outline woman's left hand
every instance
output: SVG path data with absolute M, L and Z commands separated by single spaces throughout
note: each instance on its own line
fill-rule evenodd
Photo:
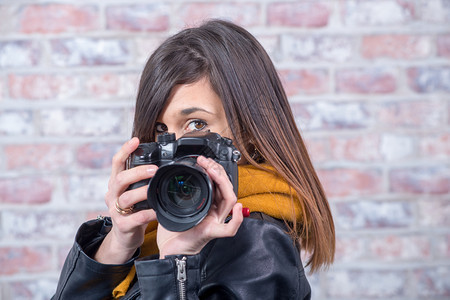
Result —
M 193 255 L 199 253 L 204 246 L 210 241 L 215 238 L 230 237 L 234 236 L 237 232 L 243 220 L 242 204 L 237 203 L 237 198 L 234 192 L 233 187 L 223 167 L 212 159 L 201 156 L 196 160 L 198 164 L 203 167 L 215 184 L 214 198 L 210 209 L 207 215 L 199 224 L 188 230 L 183 232 L 173 232 L 166 230 L 163 226 L 159 224 L 157 235 L 157 242 L 160 253 L 160 259 L 164 258 L 168 255 L 174 255 L 178 254 Z M 228 223 L 224 223 L 232 210 L 233 217 Z

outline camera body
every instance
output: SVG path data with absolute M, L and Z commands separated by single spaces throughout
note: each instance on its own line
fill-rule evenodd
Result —
M 238 186 L 238 170 L 237 163 L 241 155 L 232 143 L 231 139 L 225 138 L 216 133 L 208 132 L 189 132 L 177 140 L 174 133 L 165 133 L 157 136 L 157 142 L 143 143 L 131 154 L 127 161 L 127 169 L 143 165 L 153 164 L 160 167 L 152 178 L 134 183 L 128 189 L 135 189 L 148 184 L 147 200 L 135 204 L 132 210 L 154 209 L 157 215 L 158 222 L 167 229 L 171 231 L 185 231 L 198 224 L 207 214 L 213 201 L 214 191 L 214 184 L 205 171 L 197 163 L 197 156 L 203 156 L 213 159 L 223 167 L 231 182 L 235 193 L 237 194 Z

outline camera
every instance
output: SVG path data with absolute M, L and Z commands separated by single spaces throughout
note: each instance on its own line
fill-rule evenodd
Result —
M 204 169 L 197 164 L 197 156 L 203 156 L 213 159 L 224 168 L 233 186 L 234 191 L 237 195 L 238 183 L 238 170 L 237 163 L 241 155 L 232 143 L 232 140 L 211 132 L 190 132 L 177 139 L 174 133 L 165 133 L 157 136 L 157 142 L 143 143 L 131 154 L 127 161 L 127 169 L 142 165 L 153 164 L 160 167 L 152 178 L 137 182 L 129 186 L 128 191 L 148 184 L 147 200 L 135 204 L 132 210 L 154 209 L 159 223 L 170 231 L 186 231 L 201 222 L 208 212 L 212 204 L 214 193 L 214 184 Z

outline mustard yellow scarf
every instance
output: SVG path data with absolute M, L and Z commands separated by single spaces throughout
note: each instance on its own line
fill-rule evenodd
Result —
M 297 195 L 294 190 L 284 181 L 282 177 L 277 176 L 270 172 L 256 168 L 250 165 L 239 166 L 239 181 L 238 202 L 242 203 L 243 207 L 247 207 L 252 211 L 262 212 L 275 218 L 289 220 L 289 221 L 300 220 L 301 216 L 301 211 Z M 157 221 L 150 222 L 146 230 L 143 244 L 141 247 L 141 252 L 140 257 L 150 256 L 158 253 L 158 249 L 156 241 L 157 225 Z M 136 273 L 135 267 L 133 266 L 126 278 L 113 290 L 113 297 L 117 299 L 125 295 Z M 273 170 L 270 166 L 264 165 L 265 168 Z

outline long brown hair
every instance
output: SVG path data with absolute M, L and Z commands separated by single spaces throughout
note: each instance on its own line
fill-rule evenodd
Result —
M 283 177 L 297 193 L 304 218 L 297 223 L 291 224 L 292 234 L 311 255 L 308 263 L 315 272 L 319 267 L 331 264 L 334 258 L 335 242 L 334 225 L 328 202 L 296 124 L 286 95 L 273 63 L 259 42 L 246 30 L 234 24 L 219 20 L 212 20 L 199 27 L 186 29 L 166 40 L 150 57 L 143 71 L 137 98 L 133 134 L 143 142 L 155 141 L 155 123 L 175 85 L 193 83 L 204 77 L 208 78 L 213 88 L 222 101 L 235 144 L 249 163 L 261 168 L 253 155 L 255 151 Z

